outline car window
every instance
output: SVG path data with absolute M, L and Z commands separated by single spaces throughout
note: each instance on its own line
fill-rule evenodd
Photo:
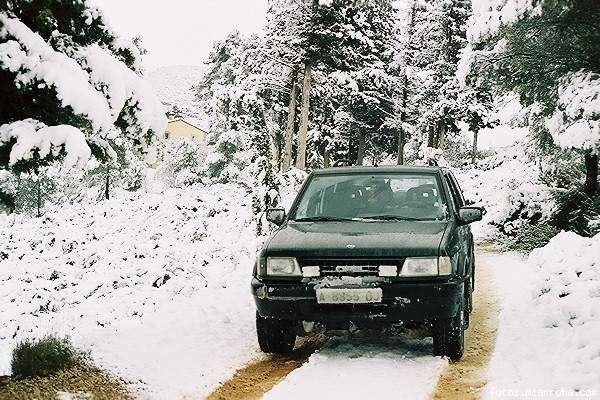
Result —
M 317 175 L 312 178 L 298 203 L 292 219 L 300 219 L 320 217 L 353 218 L 389 218 L 425 220 L 444 219 L 446 214 L 446 208 L 443 197 L 440 193 L 437 176 L 432 174 L 384 173 L 375 174 L 343 174 Z
M 449 176 L 455 187 L 458 197 L 459 202 L 461 206 L 462 207 L 466 205 L 466 202 L 464 197 L 463 192 L 457 180 L 453 174 L 449 172 Z
M 446 175 L 445 178 L 450 190 L 453 203 L 456 210 L 460 209 L 463 205 L 461 202 L 461 197 L 459 191 L 456 186 L 452 179 L 451 179 L 449 175 Z

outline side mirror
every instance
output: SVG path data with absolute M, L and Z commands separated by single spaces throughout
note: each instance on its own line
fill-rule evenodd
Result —
M 283 209 L 275 208 L 277 209 L 268 209 L 266 212 L 266 217 L 267 221 L 268 221 L 275 224 L 279 226 L 281 226 L 285 220 L 286 214 L 285 210 Z
M 459 221 L 461 225 L 466 225 L 478 221 L 482 220 L 483 214 L 483 209 L 479 207 L 463 207 L 459 209 Z

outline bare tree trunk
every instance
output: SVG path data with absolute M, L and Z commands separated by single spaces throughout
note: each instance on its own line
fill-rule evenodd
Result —
M 358 154 L 357 157 L 356 165 L 363 165 L 366 143 L 366 134 L 364 131 L 359 134 Z
M 38 174 L 37 179 L 37 217 L 41 217 L 41 186 L 40 177 Z
M 427 128 L 428 132 L 428 147 L 432 148 L 433 146 L 434 148 L 434 135 L 435 129 L 433 125 L 429 125 Z
M 474 130 L 473 137 L 472 156 L 471 162 L 474 166 L 476 164 L 476 160 L 478 143 L 478 132 Z
M 397 158 L 397 165 L 404 165 L 404 156 L 405 136 L 404 130 L 401 126 L 399 133 L 398 141 Z
M 281 169 L 284 173 L 288 171 L 291 165 L 292 149 L 293 137 L 295 124 L 297 93 L 296 77 L 297 73 L 295 68 L 291 73 L 291 86 L 290 98 L 288 108 L 288 112 L 287 125 L 285 133 L 283 156 L 282 166 Z
M 107 166 L 107 170 L 105 184 L 105 199 L 108 200 L 110 199 L 110 194 L 109 190 L 110 182 L 110 168 L 111 167 Z
M 323 161 L 323 167 L 325 168 L 329 168 L 330 166 L 330 151 L 329 147 L 326 147 L 324 152 Z
M 403 124 L 404 124 L 406 117 L 406 111 L 408 96 L 408 91 L 407 87 L 408 83 L 408 79 L 406 69 L 409 64 L 409 58 L 405 56 L 405 69 L 403 75 L 403 88 L 400 115 L 400 127 L 398 135 L 397 162 L 398 165 L 404 165 L 404 148 L 406 141 L 406 135 Z M 410 18 L 408 29 L 408 42 L 410 43 L 414 26 L 414 23 L 416 11 L 416 1 L 412 2 Z
M 447 133 L 445 124 L 442 122 L 440 122 L 439 127 L 438 146 L 439 149 L 443 150 L 445 145 L 446 137 L 446 133 Z
M 306 168 L 306 147 L 309 116 L 311 81 L 312 67 L 310 62 L 306 62 L 304 71 L 304 75 L 302 95 L 302 102 L 300 124 L 298 138 L 298 146 L 296 160 L 296 168 L 303 170 Z
M 595 196 L 598 191 L 599 185 L 598 179 L 599 169 L 599 159 L 597 154 L 594 154 L 590 151 L 586 151 L 584 157 L 585 166 L 586 170 L 586 177 L 584 187 L 584 191 L 587 195 L 591 197 Z

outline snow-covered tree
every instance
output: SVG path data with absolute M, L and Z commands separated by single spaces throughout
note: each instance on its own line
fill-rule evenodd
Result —
M 135 43 L 122 40 L 107 28 L 98 9 L 89 5 L 87 0 L 61 1 L 34 1 L 2 0 L 0 4 L 0 98 L 7 99 L 0 108 L 0 168 L 14 173 L 35 171 L 59 159 L 67 167 L 74 166 L 83 167 L 93 154 L 97 160 L 105 161 L 113 159 L 118 148 L 130 148 L 142 157 L 158 135 L 164 131 L 166 120 L 161 106 L 149 86 L 141 77 L 140 50 Z
M 312 143 L 309 161 L 316 162 L 313 166 L 321 166 L 326 151 L 333 162 L 345 160 L 361 165 L 366 156 L 380 160 L 389 154 L 389 149 L 394 147 L 397 134 L 391 121 L 395 116 L 396 100 L 399 95 L 401 81 L 393 68 L 394 49 L 397 38 L 396 11 L 390 1 L 360 2 L 345 0 L 336 0 L 319 6 L 313 22 L 309 56 L 313 64 L 314 77 L 313 94 L 315 100 L 311 110 L 311 125 Z
M 492 83 L 498 90 L 518 93 L 521 103 L 535 111 L 539 121 L 546 121 L 533 125 L 534 133 L 563 148 L 575 148 L 583 154 L 586 175 L 585 192 L 592 197 L 598 191 L 598 168 L 597 125 L 597 77 L 600 71 L 600 3 L 593 0 L 569 0 L 517 1 L 484 0 L 479 3 L 469 30 L 476 53 L 472 68 L 481 79 Z
M 445 0 L 443 1 L 423 1 L 415 5 L 413 28 L 408 49 L 414 54 L 411 63 L 411 74 L 416 77 L 414 84 L 416 90 L 411 98 L 412 112 L 415 116 L 415 123 L 421 133 L 420 141 L 427 143 L 427 147 L 442 148 L 448 134 L 458 132 L 459 106 L 459 98 L 462 88 L 457 83 L 455 77 L 462 50 L 466 45 L 466 23 L 471 11 L 471 0 Z

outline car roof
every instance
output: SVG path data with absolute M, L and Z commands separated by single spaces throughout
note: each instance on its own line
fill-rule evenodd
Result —
M 441 172 L 443 168 L 436 166 L 407 166 L 403 165 L 399 166 L 391 166 L 360 166 L 338 167 L 319 169 L 313 170 L 311 174 L 316 175 L 344 174 L 377 173 L 422 173 L 433 174 Z

